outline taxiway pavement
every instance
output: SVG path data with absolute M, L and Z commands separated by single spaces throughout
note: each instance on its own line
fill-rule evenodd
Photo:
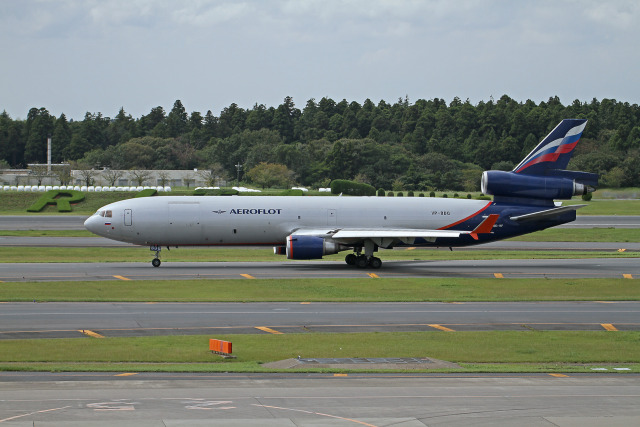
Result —
M 327 261 L 241 262 L 163 262 L 161 267 L 155 268 L 149 263 L 132 262 L 124 263 L 0 263 L 0 281 L 47 281 L 124 280 L 236 279 L 333 278 L 438 278 L 449 277 L 550 278 L 640 278 L 640 264 L 636 258 L 588 258 L 584 259 L 533 259 L 414 261 L 384 261 L 381 270 L 359 269 L 341 262 Z
M 10 426 L 53 427 L 75 425 L 94 427 L 111 426 L 175 427 L 189 425 L 267 427 L 365 426 L 372 427 L 392 426 L 413 427 L 438 426 L 521 426 L 592 427 L 605 425 L 611 427 L 640 425 L 640 376 L 632 374 L 552 375 L 542 374 L 525 375 L 503 374 L 472 375 L 456 374 L 352 374 L 336 377 L 330 374 L 239 374 L 79 373 L 14 373 L 0 372 L 0 424 Z
M 640 301 L 599 302 L 559 302 L 516 302 L 414 303 L 160 303 L 4 303 L 0 312 L 0 339 L 83 337 L 83 331 L 105 336 L 192 335 L 199 334 L 247 334 L 334 332 L 413 331 L 543 330 L 640 330 Z M 212 296 L 216 286 L 212 285 Z

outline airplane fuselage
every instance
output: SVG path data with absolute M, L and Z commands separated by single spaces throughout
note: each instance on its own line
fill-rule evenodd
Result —
M 493 228 L 493 232 L 478 239 L 438 239 L 431 241 L 418 239 L 412 244 L 421 245 L 460 246 L 504 238 L 575 220 L 575 211 L 560 219 L 539 223 L 533 228 L 510 222 L 508 216 L 530 213 L 543 208 L 524 205 L 506 205 L 484 200 L 474 200 L 418 197 L 409 198 L 361 197 L 319 197 L 197 196 L 160 196 L 158 197 L 136 198 L 113 203 L 105 206 L 86 221 L 86 227 L 96 234 L 113 239 L 141 245 L 180 246 L 284 245 L 288 236 L 302 229 L 305 233 L 318 234 L 343 229 L 393 229 L 472 230 L 490 214 L 499 214 L 500 218 Z

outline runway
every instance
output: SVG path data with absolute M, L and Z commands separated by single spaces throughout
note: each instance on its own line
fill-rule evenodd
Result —
M 75 281 L 98 280 L 133 280 L 250 279 L 325 278 L 443 278 L 447 277 L 502 278 L 627 278 L 640 277 L 640 263 L 634 258 L 595 258 L 591 259 L 461 260 L 429 261 L 384 261 L 381 270 L 360 269 L 347 265 L 343 262 L 325 261 L 243 262 L 164 262 L 160 268 L 154 268 L 148 263 L 0 263 L 0 282 L 29 281 Z
M 454 331 L 503 330 L 608 330 L 640 330 L 640 301 L 614 302 L 468 302 L 455 304 L 445 303 L 244 303 L 45 303 L 4 303 L 0 312 L 0 339 L 82 337 L 85 329 L 106 337 L 120 336 L 222 334 L 265 334 L 274 333 L 257 328 L 265 327 L 281 333 L 401 331 L 441 331 L 445 328 Z
M 382 375 L 352 374 L 336 377 L 330 374 L 160 374 L 112 373 L 78 374 L 52 373 L 0 373 L 0 423 L 12 426 L 56 426 L 78 425 L 100 427 L 108 425 L 158 427 L 194 425 L 266 427 L 364 426 L 373 427 L 391 426 L 414 427 L 437 426 L 549 426 L 564 427 L 627 426 L 640 425 L 640 376 L 632 374 L 552 375 L 542 374 L 525 375 L 397 374 Z

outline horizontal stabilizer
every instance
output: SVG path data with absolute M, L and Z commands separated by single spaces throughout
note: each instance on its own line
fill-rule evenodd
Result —
M 491 214 L 476 227 L 470 234 L 474 240 L 478 240 L 478 234 L 484 234 L 491 233 L 494 225 L 499 217 L 499 214 Z
M 511 216 L 511 220 L 518 222 L 525 222 L 544 219 L 549 219 L 569 211 L 574 211 L 587 205 L 573 205 L 571 206 L 565 206 L 523 215 L 512 217 Z

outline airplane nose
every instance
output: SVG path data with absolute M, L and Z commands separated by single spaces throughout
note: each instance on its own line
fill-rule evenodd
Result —
M 84 225 L 86 229 L 93 233 L 98 235 L 102 235 L 103 234 L 99 232 L 100 230 L 100 221 L 98 220 L 103 219 L 97 215 L 93 215 L 85 220 Z

